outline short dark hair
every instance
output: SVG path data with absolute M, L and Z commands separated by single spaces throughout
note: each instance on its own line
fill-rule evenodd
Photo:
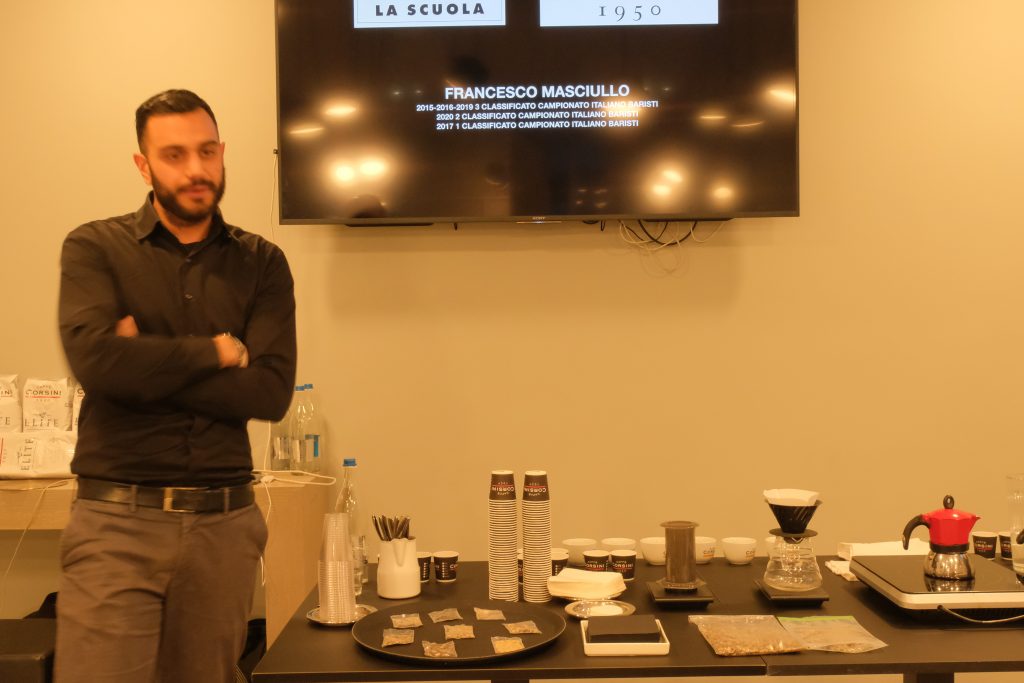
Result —
M 187 113 L 201 109 L 207 113 L 217 126 L 216 119 L 210 106 L 200 97 L 192 91 L 181 89 L 169 89 L 150 97 L 136 109 L 135 120 L 138 144 L 141 151 L 145 129 L 149 118 L 154 115 L 181 113 Z

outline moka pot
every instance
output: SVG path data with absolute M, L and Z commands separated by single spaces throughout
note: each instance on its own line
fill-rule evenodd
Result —
M 943 508 L 916 516 L 907 523 L 902 534 L 903 548 L 908 548 L 910 536 L 915 527 L 923 525 L 929 528 L 930 542 L 930 551 L 924 561 L 924 574 L 940 579 L 957 580 L 969 580 L 974 578 L 974 572 L 968 552 L 970 532 L 980 517 L 972 513 L 955 509 L 953 496 L 947 495 L 943 501 Z

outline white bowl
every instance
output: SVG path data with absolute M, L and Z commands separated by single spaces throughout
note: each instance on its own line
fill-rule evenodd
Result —
M 583 551 L 597 549 L 597 543 L 596 539 L 590 538 L 584 538 L 570 538 L 562 540 L 562 545 L 569 553 L 569 564 L 579 566 L 584 565 Z
M 645 537 L 640 539 L 640 546 L 643 557 L 651 565 L 664 565 L 666 560 L 665 539 L 662 535 L 653 537 Z
M 601 547 L 610 551 L 617 550 L 636 550 L 636 543 L 635 539 L 619 537 L 609 537 L 600 540 Z
M 714 537 L 698 536 L 695 539 L 694 551 L 695 553 L 695 560 L 697 564 L 706 564 L 710 562 L 715 555 L 716 545 L 716 540 Z
M 757 543 L 756 539 L 748 537 L 727 537 L 722 540 L 723 550 L 726 558 L 730 564 L 737 565 L 742 565 L 749 564 L 752 560 L 756 552 Z

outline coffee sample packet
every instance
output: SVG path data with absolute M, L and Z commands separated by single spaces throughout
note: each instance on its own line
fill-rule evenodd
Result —
M 439 658 L 454 658 L 458 656 L 454 641 L 446 641 L 443 643 L 435 643 L 427 641 L 421 641 L 425 656 Z

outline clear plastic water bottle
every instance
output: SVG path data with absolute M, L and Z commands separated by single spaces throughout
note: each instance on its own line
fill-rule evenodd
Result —
M 322 459 L 322 420 L 317 408 L 312 384 L 305 384 L 297 387 L 294 429 L 298 447 L 297 465 L 294 469 L 315 473 L 320 471 Z
M 356 475 L 357 463 L 355 458 L 345 458 L 343 464 L 341 489 L 335 505 L 335 512 L 343 512 L 348 513 L 352 546 L 354 555 L 355 579 L 357 594 L 362 590 L 361 584 L 368 582 L 365 528 L 365 521 L 360 513 L 356 487 Z
M 296 443 L 294 425 L 296 400 L 294 395 L 291 405 L 282 420 L 271 425 L 270 436 L 271 462 L 269 467 L 273 470 L 285 470 L 298 469 L 294 464 L 296 456 Z
M 289 470 L 304 471 L 306 467 L 305 441 L 302 435 L 305 433 L 308 410 L 304 404 L 304 398 L 305 385 L 296 385 L 292 405 L 288 419 L 288 426 L 292 443 L 292 457 Z
M 306 412 L 305 428 L 301 436 L 305 441 L 306 454 L 307 458 L 306 467 L 307 471 L 318 473 L 324 470 L 324 445 L 323 420 L 318 398 L 312 383 L 306 383 L 303 395 Z

